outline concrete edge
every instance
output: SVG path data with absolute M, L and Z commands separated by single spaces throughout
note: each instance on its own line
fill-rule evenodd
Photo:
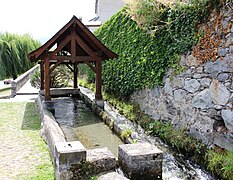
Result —
M 55 164 L 55 147 L 56 143 L 65 142 L 66 142 L 65 136 L 55 119 L 52 113 L 47 110 L 43 108 L 43 100 L 41 96 L 39 94 L 38 97 L 36 100 L 37 103 L 39 108 L 41 123 L 41 129 L 40 134 L 42 137 L 46 142 L 50 151 L 50 152 L 54 166 Z
M 23 74 L 13 81 L 12 80 L 11 87 L 11 97 L 12 97 L 16 96 L 16 92 L 29 80 L 31 76 L 34 72 L 35 71 L 39 69 L 39 64 L 35 66 L 30 69 Z

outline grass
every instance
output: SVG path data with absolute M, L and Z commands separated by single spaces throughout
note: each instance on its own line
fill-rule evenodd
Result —
M 6 103 L 1 102 L 0 105 L 1 109 L 0 124 L 0 133 L 1 131 L 0 141 L 2 142 L 0 148 L 0 157 L 1 161 L 0 166 L 0 179 L 21 179 L 28 180 L 26 179 L 45 180 L 43 179 L 50 180 L 54 179 L 54 171 L 52 163 L 47 146 L 41 137 L 39 133 L 40 129 L 40 122 L 38 114 L 38 110 L 34 102 L 26 102 L 14 103 L 10 102 Z

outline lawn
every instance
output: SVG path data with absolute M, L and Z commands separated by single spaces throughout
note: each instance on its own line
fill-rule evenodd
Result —
M 38 114 L 38 110 L 34 102 L 25 102 L 15 103 L 11 102 L 7 103 L 0 102 L 1 113 L 0 120 L 0 145 L 0 179 L 26 179 L 47 180 L 54 179 L 54 171 L 48 149 L 45 143 L 41 137 L 39 133 L 40 129 L 40 122 Z

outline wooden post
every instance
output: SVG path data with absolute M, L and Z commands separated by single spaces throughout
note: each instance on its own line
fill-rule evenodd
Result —
M 98 61 L 96 61 L 96 90 L 95 99 L 100 100 L 102 99 L 102 91 L 101 93 L 102 89 L 102 61 L 100 60 Z
M 49 59 L 47 56 L 44 61 L 44 72 L 45 82 L 44 86 L 45 90 L 45 101 L 51 101 L 50 90 L 50 66 Z
M 45 61 L 41 60 L 40 67 L 40 75 L 41 79 L 40 90 L 44 90 L 44 62 Z
M 78 87 L 78 83 L 77 79 L 78 73 L 77 63 L 75 61 L 73 69 L 74 71 L 74 88 L 77 88 Z

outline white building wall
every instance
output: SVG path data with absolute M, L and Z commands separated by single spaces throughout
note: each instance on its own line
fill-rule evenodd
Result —
M 97 8 L 97 16 L 99 16 L 99 17 L 98 21 L 99 20 L 103 23 L 114 14 L 118 11 L 124 6 L 124 2 L 121 0 L 96 0 L 98 1 Z

